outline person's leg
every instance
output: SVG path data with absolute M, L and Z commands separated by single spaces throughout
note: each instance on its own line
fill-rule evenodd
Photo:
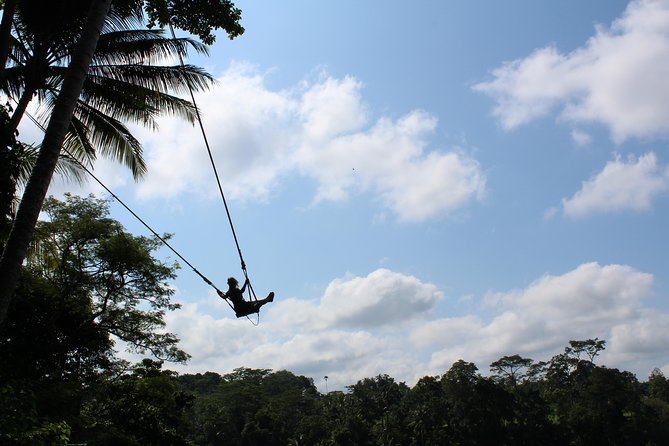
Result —
M 257 301 L 258 305 L 258 308 L 266 304 L 267 303 L 272 302 L 274 298 L 274 292 L 270 292 L 268 296 L 264 299 Z

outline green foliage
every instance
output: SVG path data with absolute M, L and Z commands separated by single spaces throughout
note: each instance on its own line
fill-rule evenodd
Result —
M 107 21 L 107 28 L 99 38 L 63 147 L 68 152 L 84 163 L 101 155 L 117 160 L 131 168 L 136 179 L 146 172 L 141 145 L 125 126 L 127 122 L 139 123 L 153 129 L 157 128 L 156 119 L 159 115 L 166 113 L 181 117 L 192 123 L 195 119 L 195 105 L 175 94 L 206 89 L 214 79 L 202 69 L 189 65 L 166 65 L 165 61 L 186 55 L 188 48 L 206 54 L 206 46 L 194 40 L 185 38 L 176 39 L 166 38 L 162 30 L 143 30 L 141 15 L 114 20 L 112 15 Z M 45 127 L 65 78 L 67 66 L 79 38 L 78 32 L 70 32 L 70 28 L 50 25 L 36 28 L 42 19 L 35 21 L 33 8 L 21 9 L 15 18 L 16 37 L 13 43 L 13 56 L 10 64 L 3 72 L 1 85 L 4 92 L 17 102 L 17 108 L 12 117 L 12 123 L 15 127 L 24 115 L 26 105 L 36 96 L 44 108 L 36 118 Z M 66 15 L 72 12 L 70 8 L 60 9 L 55 13 Z M 70 2 L 48 2 L 54 4 Z
M 640 385 L 632 374 L 594 365 L 588 355 L 579 357 L 568 350 L 546 362 L 536 362 L 516 355 L 506 356 L 495 362 L 501 375 L 489 378 L 480 375 L 475 364 L 460 359 L 440 377 L 423 377 L 412 389 L 386 375 L 366 378 L 348 387 L 346 392 L 335 391 L 319 396 L 307 377 L 298 377 L 289 372 L 241 368 L 223 376 L 210 373 L 180 376 L 177 380 L 197 392 L 192 414 L 193 428 L 192 443 L 200 445 L 392 445 L 581 445 L 659 445 L 667 443 L 669 406 L 664 399 L 667 381 L 659 370 L 653 373 L 646 384 Z M 509 380 L 511 372 L 515 373 L 515 386 Z
M 406 419 L 405 423 L 411 444 L 423 445 L 440 444 L 446 444 L 447 437 L 448 418 L 449 414 L 444 389 L 439 379 L 427 376 L 420 379 L 405 398 L 403 402 Z
M 92 389 L 95 397 L 90 399 L 83 405 L 82 412 L 86 427 L 78 436 L 77 440 L 88 444 L 105 445 L 132 444 L 149 446 L 172 445 L 187 445 L 185 437 L 188 430 L 188 422 L 185 416 L 187 408 L 191 405 L 194 398 L 184 393 L 173 379 L 174 372 L 161 370 L 162 363 L 146 359 L 141 363 L 134 367 L 131 373 L 123 374 L 115 379 L 102 381 Z
M 170 24 L 199 37 L 204 43 L 209 45 L 214 43 L 215 37 L 212 31 L 218 29 L 222 29 L 226 31 L 230 40 L 244 33 L 244 28 L 240 25 L 241 15 L 241 10 L 235 7 L 233 2 L 226 0 L 147 0 L 145 6 L 145 10 L 149 18 L 149 26 L 166 26 Z
M 70 444 L 71 426 L 65 421 L 51 421 L 42 419 L 38 414 L 37 406 L 40 399 L 28 387 L 18 383 L 14 385 L 5 385 L 0 388 L 0 444 L 7 446 L 57 446 Z
M 141 353 L 149 352 L 156 357 L 173 361 L 185 361 L 188 356 L 176 347 L 178 340 L 173 334 L 157 332 L 165 327 L 164 314 L 180 307 L 170 301 L 173 291 L 168 282 L 175 277 L 176 265 L 167 265 L 154 258 L 153 254 L 162 244 L 156 237 L 138 237 L 125 232 L 120 223 L 108 217 L 109 211 L 107 202 L 99 199 L 68 196 L 64 202 L 51 198 L 45 201 L 44 210 L 49 217 L 48 221 L 40 222 L 37 227 L 37 243 L 36 255 L 29 260 L 29 266 L 34 273 L 53 284 L 68 305 L 75 299 L 81 300 L 82 311 L 88 311 L 87 318 L 74 326 L 84 329 L 92 327 L 109 335 L 113 335 L 126 342 L 131 350 Z
M 318 394 L 311 379 L 284 371 L 272 372 L 266 369 L 239 368 L 217 380 L 216 376 L 190 375 L 179 377 L 178 381 L 192 388 L 207 389 L 208 393 L 199 395 L 193 408 L 192 415 L 194 430 L 198 434 L 193 438 L 195 444 L 220 445 L 285 445 L 301 439 L 312 437 L 312 429 L 317 429 L 317 423 L 306 415 L 316 413 Z M 210 385 L 218 381 L 215 386 Z
M 533 361 L 528 358 L 524 358 L 516 354 L 517 355 L 505 356 L 490 364 L 490 369 L 498 381 L 514 386 L 526 377 L 526 371 L 532 365 Z
M 159 357 L 182 361 L 188 356 L 177 347 L 177 337 L 164 331 L 164 312 L 179 308 L 169 300 L 173 293 L 167 281 L 174 277 L 175 265 L 166 265 L 155 259 L 152 254 L 159 246 L 158 240 L 129 235 L 118 222 L 109 218 L 107 201 L 67 196 L 65 203 L 49 198 L 46 209 L 50 218 L 38 226 L 37 247 L 23 272 L 5 324 L 0 329 L 0 427 L 0 445 L 64 445 L 81 432 L 94 430 L 97 420 L 87 416 L 91 407 L 108 417 L 111 426 L 125 436 L 130 428 L 119 421 L 125 418 L 117 413 L 122 409 L 140 411 L 146 402 L 154 426 L 179 424 L 170 417 L 190 401 L 183 391 L 173 389 L 173 372 L 161 372 L 160 363 L 147 361 L 134 369 L 132 375 L 123 372 L 124 363 L 114 357 L 112 335 L 124 340 L 133 350 L 153 353 Z M 118 396 L 128 394 L 124 405 L 114 406 Z M 113 402 L 104 406 L 101 401 Z

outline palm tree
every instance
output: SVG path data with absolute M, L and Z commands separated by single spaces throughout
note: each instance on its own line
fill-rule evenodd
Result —
M 81 161 L 94 160 L 97 153 L 117 159 L 128 166 L 136 178 L 145 173 L 146 168 L 142 155 L 141 145 L 126 128 L 123 122 L 135 122 L 156 129 L 155 117 L 164 112 L 175 114 L 193 122 L 196 116 L 194 107 L 190 102 L 169 93 L 184 93 L 191 89 L 197 91 L 205 88 L 213 82 L 211 76 L 193 65 L 166 66 L 163 62 L 185 55 L 189 47 L 206 55 L 207 47 L 192 39 L 182 38 L 164 38 L 162 30 L 132 29 L 118 29 L 119 23 L 109 22 L 100 38 L 81 93 L 76 104 L 72 121 L 63 148 Z M 38 118 L 43 127 L 49 118 L 67 71 L 67 63 L 72 52 L 71 38 L 55 39 L 58 43 L 48 47 L 36 41 L 18 15 L 15 21 L 17 31 L 12 53 L 13 65 L 5 69 L 2 88 L 17 104 L 9 124 L 9 132 L 16 129 L 30 101 L 36 96 L 44 106 Z M 123 20 L 119 26 L 139 25 L 138 21 Z
M 12 23 L 17 4 L 17 0 L 4 0 L 3 13 L 0 23 L 0 73 L 3 71 L 6 64 L 9 51 L 9 42 L 11 33 Z
M 104 23 L 111 6 L 111 0 L 92 0 L 82 32 L 70 63 L 69 70 L 57 99 L 41 146 L 39 155 L 27 184 L 0 261 L 0 327 L 4 323 L 11 298 L 17 285 L 22 263 L 25 258 L 47 191 L 61 151 L 78 98 L 82 90 L 88 68 L 91 63 Z

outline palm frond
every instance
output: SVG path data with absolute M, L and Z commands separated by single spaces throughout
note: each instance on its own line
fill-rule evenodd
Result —
M 139 27 L 144 25 L 144 12 L 142 6 L 142 2 L 123 2 L 120 6 L 118 2 L 113 2 L 112 7 L 109 13 L 103 28 L 103 33 L 121 29 L 126 29 Z
M 22 144 L 21 150 L 17 159 L 17 184 L 23 188 L 28 180 L 36 162 L 39 151 L 39 146 Z M 78 163 L 66 156 L 61 154 L 55 171 L 58 176 L 68 181 L 72 181 L 80 184 L 85 181 L 85 172 Z
M 16 160 L 17 176 L 17 183 L 23 187 L 27 182 L 38 155 L 38 149 L 31 145 L 22 144 L 20 150 L 17 154 Z
M 207 55 L 207 46 L 191 38 L 166 38 L 161 29 L 132 29 L 143 24 L 142 2 L 113 2 L 111 13 L 106 23 L 81 93 L 64 147 L 74 158 L 85 165 L 91 165 L 98 155 L 118 160 L 131 169 L 136 180 L 146 172 L 141 145 L 125 126 L 124 122 L 135 122 L 157 129 L 157 117 L 163 114 L 173 115 L 195 123 L 197 109 L 194 104 L 183 98 L 191 91 L 202 91 L 214 84 L 216 79 L 202 69 L 191 65 L 171 65 L 177 57 L 186 56 L 189 49 Z M 24 90 L 31 60 L 47 66 L 48 70 L 40 80 L 36 97 L 41 103 L 38 118 L 41 123 L 47 123 L 66 74 L 72 47 L 80 30 L 75 27 L 58 34 L 53 42 L 45 42 L 44 37 L 58 28 L 49 23 L 49 30 L 41 32 L 18 17 L 16 48 L 0 88 L 11 97 L 19 98 Z M 30 19 L 37 23 L 45 17 L 34 16 Z M 83 176 L 73 173 L 75 181 L 83 180 Z M 67 157 L 62 166 L 69 161 L 74 162 Z
M 171 92 L 175 94 L 188 94 L 189 88 L 195 91 L 205 90 L 215 83 L 214 77 L 202 69 L 193 65 L 155 66 L 131 64 L 129 65 L 101 65 L 91 66 L 89 72 L 89 79 L 93 82 L 101 82 L 105 80 L 113 80 L 162 92 Z
M 10 46 L 9 59 L 12 63 L 17 64 L 25 63 L 26 60 L 29 59 L 30 55 L 31 54 L 23 43 L 16 37 L 10 34 Z
M 98 154 L 103 157 L 116 160 L 128 167 L 136 180 L 145 175 L 147 168 L 143 155 L 143 149 L 140 143 L 121 122 L 93 108 L 80 104 L 76 111 L 73 120 L 73 125 L 79 129 L 87 129 L 87 131 L 78 131 L 77 138 L 81 144 L 84 152 L 94 159 Z M 76 143 L 73 139 L 71 144 Z
M 180 66 L 149 66 L 123 65 L 92 68 L 98 71 L 97 75 L 87 77 L 82 92 L 81 100 L 90 106 L 95 107 L 117 119 L 140 123 L 156 130 L 155 118 L 163 113 L 184 118 L 193 124 L 195 117 L 195 108 L 190 102 L 167 93 L 188 94 L 190 90 L 199 91 L 207 88 L 215 82 L 213 77 L 199 68 L 190 65 Z M 49 113 L 56 98 L 56 92 L 65 72 L 61 68 L 52 70 L 52 76 L 49 80 L 53 91 L 43 99 L 46 106 L 44 112 Z
M 192 123 L 196 117 L 195 108 L 191 102 L 165 92 L 174 91 L 183 94 L 188 94 L 190 85 L 194 92 L 207 86 L 210 78 L 194 67 L 144 67 L 141 78 L 135 77 L 116 79 L 109 77 L 96 77 L 87 79 L 82 92 L 82 100 L 87 103 L 104 111 L 120 119 L 130 119 L 150 125 L 155 117 L 163 113 L 182 117 Z
M 2 77 L 0 87 L 7 96 L 17 101 L 24 90 L 25 82 L 22 68 L 11 66 L 5 68 L 4 74 Z
M 94 146 L 90 143 L 89 138 L 90 130 L 78 118 L 74 117 L 71 122 L 63 144 L 63 150 L 67 155 L 86 167 L 92 167 L 97 158 L 97 154 Z
M 93 96 L 84 98 L 85 102 L 117 119 L 142 124 L 156 131 L 158 127 L 156 120 L 160 115 L 176 116 L 194 124 L 196 119 L 196 108 L 190 101 L 173 95 L 162 93 L 140 87 L 136 87 L 131 90 L 127 89 L 127 95 L 133 98 L 125 104 L 118 97 L 106 96 Z
M 99 64 L 103 65 L 126 64 L 140 64 L 155 65 L 167 60 L 174 60 L 177 56 L 186 57 L 188 49 L 194 49 L 197 53 L 207 55 L 208 51 L 207 47 L 194 39 L 186 38 L 164 38 L 162 30 L 137 29 L 112 32 L 101 36 L 94 56 L 93 65 Z

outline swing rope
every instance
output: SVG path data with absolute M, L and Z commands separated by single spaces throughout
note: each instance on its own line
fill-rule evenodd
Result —
M 241 264 L 241 268 L 243 272 L 249 291 L 249 295 L 253 300 L 258 301 L 255 292 L 250 282 L 246 265 L 242 253 L 230 212 L 223 190 L 211 149 L 197 104 L 195 98 L 193 90 L 189 82 L 186 83 L 189 91 L 192 103 L 194 105 L 196 118 L 200 128 L 203 139 L 217 184 L 226 213 L 228 222 L 235 242 Z M 169 27 L 171 32 L 172 38 L 176 40 L 175 30 L 170 22 Z M 184 61 L 180 52 L 178 56 L 182 68 L 185 67 Z
M 219 295 L 224 294 L 217 286 L 196 268 L 171 245 L 167 241 L 165 238 L 160 235 L 137 214 L 117 195 L 103 183 L 100 179 L 96 177 L 88 167 L 66 149 L 62 148 L 69 158 L 75 162 L 92 178 L 120 204 L 170 250 L 180 259 L 192 269 L 192 271 L 202 278 L 204 282 L 211 286 Z M 30 113 L 26 113 L 31 121 L 42 130 L 45 130 L 42 124 L 33 117 Z M 223 299 L 228 305 L 234 311 L 232 303 L 227 299 Z M 253 325 L 259 325 L 255 323 L 247 316 Z
M 140 217 L 100 180 L 79 160 L 70 153 L 70 152 L 63 148 L 68 157 L 80 165 L 81 168 L 89 175 L 115 199 L 119 203 L 141 223 L 156 237 L 180 259 L 192 269 L 192 271 L 202 278 L 204 282 L 211 286 L 221 297 L 226 295 L 222 291 L 217 288 L 216 285 L 198 270 L 173 247 L 169 244 L 165 238 L 161 236 Z M 259 326 L 259 312 L 255 322 L 247 315 L 246 318 L 255 326 Z M 222 298 L 234 312 L 235 310 L 233 304 L 226 298 Z
M 82 163 L 69 152 L 65 149 L 63 149 L 70 158 L 76 162 L 102 187 L 119 203 L 141 223 L 156 237 L 180 259 L 192 269 L 192 271 L 202 278 L 204 282 L 214 288 L 219 295 L 226 295 L 221 291 L 211 281 L 198 270 L 174 248 L 169 244 L 165 238 L 161 236 L 140 217 L 100 180 Z M 228 304 L 230 308 L 234 311 L 234 307 L 230 301 L 226 298 L 222 299 Z M 257 326 L 259 322 L 253 322 L 247 315 L 247 319 L 253 324 Z

